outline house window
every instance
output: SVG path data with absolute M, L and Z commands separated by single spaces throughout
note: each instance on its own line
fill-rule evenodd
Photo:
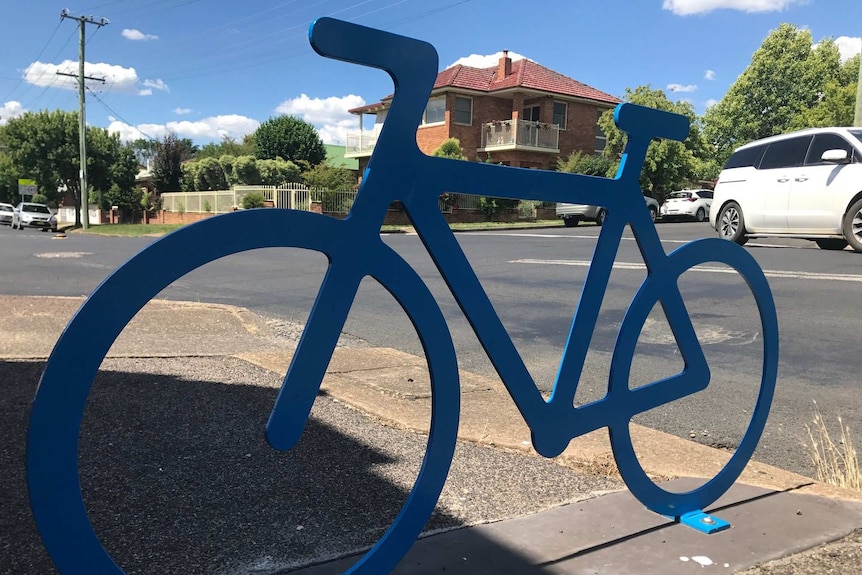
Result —
M 595 130 L 595 151 L 596 155 L 600 155 L 605 148 L 607 143 L 607 137 L 598 122 L 605 110 L 598 109 L 597 112 L 597 120 Z
M 527 121 L 538 122 L 540 115 L 540 107 L 538 105 L 534 106 L 525 107 L 523 111 L 523 120 Z
M 429 99 L 423 117 L 422 124 L 430 124 L 443 123 L 445 120 L 445 96 L 441 96 Z
M 559 102 L 555 101 L 553 105 L 553 115 L 552 124 L 556 124 L 561 130 L 565 130 L 567 123 L 567 104 L 564 102 Z
M 472 123 L 472 98 L 459 96 L 455 96 L 455 107 L 454 122 L 458 124 L 471 125 Z

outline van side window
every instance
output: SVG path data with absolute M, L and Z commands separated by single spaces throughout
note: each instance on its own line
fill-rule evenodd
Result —
M 796 167 L 802 166 L 805 160 L 808 149 L 813 137 L 810 135 L 806 136 L 784 139 L 770 143 L 761 161 L 760 169 L 770 169 Z
M 747 148 L 734 152 L 724 167 L 724 169 L 730 169 L 734 168 L 758 166 L 766 149 L 767 145 L 760 145 Z
M 827 150 L 838 149 L 846 150 L 848 158 L 853 158 L 853 147 L 843 138 L 836 134 L 825 133 L 815 135 L 813 143 L 810 147 L 805 161 L 805 165 L 821 165 L 825 163 L 821 159 L 822 154 Z

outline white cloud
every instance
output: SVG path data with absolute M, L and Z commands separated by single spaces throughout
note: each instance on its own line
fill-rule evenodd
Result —
M 146 34 L 138 30 L 134 29 L 123 29 L 121 33 L 124 38 L 135 41 L 143 41 L 154 40 L 158 39 L 158 36 L 150 34 Z
M 276 113 L 296 116 L 314 125 L 325 143 L 346 143 L 346 132 L 358 129 L 358 116 L 348 113 L 348 110 L 365 105 L 365 100 L 359 96 L 351 94 L 343 97 L 311 98 L 302 93 L 299 97 L 287 100 L 279 104 L 275 109 Z
M 730 9 L 750 13 L 781 11 L 794 4 L 804 4 L 809 0 L 663 0 L 663 9 L 668 10 L 677 15 L 685 16 L 695 14 L 705 13 L 720 9 Z
M 693 92 L 697 90 L 697 85 L 690 84 L 686 85 L 672 83 L 667 85 L 667 90 L 674 92 L 681 92 L 688 93 Z
M 85 80 L 85 84 L 92 89 L 105 89 L 114 92 L 143 95 L 151 95 L 153 88 L 164 91 L 168 91 L 168 86 L 161 80 L 140 80 L 135 69 L 104 63 L 95 63 L 85 62 L 85 75 L 97 78 L 104 78 L 105 82 Z M 24 79 L 27 83 L 41 87 L 50 87 L 77 91 L 77 81 L 78 65 L 77 61 L 65 60 L 59 64 L 45 63 L 38 61 L 32 63 L 24 71 Z M 58 72 L 75 75 L 75 77 L 56 74 Z
M 472 54 L 469 56 L 460 58 L 448 66 L 447 68 L 460 64 L 465 66 L 479 68 L 486 68 L 498 65 L 499 59 L 503 57 L 503 52 L 500 51 L 493 54 L 486 55 Z M 516 60 L 525 59 L 525 56 L 509 51 L 507 56 L 514 61 Z
M 718 100 L 714 99 L 708 99 L 705 104 L 706 107 L 708 108 L 718 103 Z
M 712 70 L 708 69 L 707 69 L 704 74 L 704 78 L 707 80 L 714 80 L 716 77 L 716 72 Z
M 220 140 L 227 135 L 238 140 L 255 131 L 259 125 L 259 121 L 243 116 L 233 114 L 208 117 L 195 122 L 185 121 L 172 121 L 165 124 L 141 124 L 134 126 L 115 120 L 111 121 L 107 131 L 119 133 L 121 141 L 128 141 L 147 137 L 159 139 L 163 137 L 168 132 L 173 132 L 179 137 L 186 137 L 195 140 Z
M 143 85 L 148 88 L 152 88 L 163 91 L 169 92 L 169 88 L 162 80 L 158 79 L 154 80 L 146 79 L 143 81 Z
M 185 115 L 190 113 L 191 112 L 191 108 L 184 108 L 178 107 L 173 110 L 175 114 L 180 115 Z
M 840 52 L 841 61 L 844 62 L 857 55 L 862 51 L 862 38 L 858 37 L 853 37 L 841 36 L 834 40 Z
M 0 106 L 0 125 L 5 125 L 7 121 L 22 115 L 28 111 L 27 109 L 23 108 L 20 102 L 12 100 L 14 101 L 9 101 Z

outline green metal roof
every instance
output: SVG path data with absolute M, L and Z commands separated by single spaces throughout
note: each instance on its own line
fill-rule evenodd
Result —
M 359 161 L 355 158 L 348 159 L 344 157 L 346 149 L 346 146 L 327 144 L 323 144 L 326 150 L 327 158 L 332 166 L 354 170 L 359 170 Z

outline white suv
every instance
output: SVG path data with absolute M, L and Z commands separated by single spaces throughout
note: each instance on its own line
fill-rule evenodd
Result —
M 849 244 L 856 252 L 862 252 L 862 128 L 835 128 L 809 129 L 755 141 L 737 149 L 724 167 L 716 184 L 710 222 L 721 237 L 743 244 L 751 237 L 792 237 L 814 240 L 821 249 L 842 250 Z

